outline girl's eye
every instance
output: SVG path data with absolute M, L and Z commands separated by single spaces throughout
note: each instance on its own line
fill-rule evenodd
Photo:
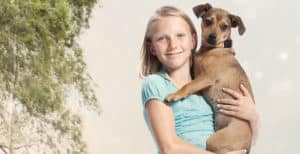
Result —
M 161 41 L 165 39 L 167 37 L 159 37 L 157 40 L 157 41 Z
M 221 26 L 221 28 L 224 32 L 228 27 L 228 25 L 225 24 Z
M 212 20 L 209 19 L 205 19 L 204 22 L 206 26 L 208 26 L 212 24 Z
M 186 35 L 183 33 L 181 33 L 176 35 L 179 37 L 184 37 Z

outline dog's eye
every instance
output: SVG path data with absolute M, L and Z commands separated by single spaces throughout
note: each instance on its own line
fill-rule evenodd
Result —
M 206 26 L 208 26 L 212 24 L 212 20 L 209 19 L 205 19 L 204 22 Z
M 228 27 L 229 26 L 225 24 L 221 26 L 221 30 L 225 31 Z

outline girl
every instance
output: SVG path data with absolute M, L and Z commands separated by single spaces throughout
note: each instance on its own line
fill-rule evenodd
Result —
M 164 103 L 164 99 L 167 95 L 176 91 L 176 90 L 192 80 L 191 71 L 191 66 L 192 62 L 191 57 L 195 51 L 197 44 L 197 36 L 196 31 L 191 21 L 188 16 L 177 8 L 166 6 L 157 10 L 148 23 L 142 49 L 142 54 L 141 75 L 145 76 L 142 87 L 142 100 L 144 107 L 144 116 L 147 124 L 158 146 L 160 152 L 164 154 L 211 154 L 213 152 L 205 151 L 207 138 L 214 132 L 213 121 L 213 113 L 208 103 L 204 100 L 202 96 L 195 95 L 191 95 L 181 100 L 175 102 L 170 105 Z M 242 94 L 226 88 L 224 92 L 235 96 L 239 99 L 220 99 L 220 111 L 226 114 L 238 117 L 249 121 L 255 135 L 257 131 L 256 128 L 258 116 L 253 101 L 245 88 L 241 87 Z M 239 151 L 228 152 L 234 154 L 241 154 L 246 152 L 242 149 Z

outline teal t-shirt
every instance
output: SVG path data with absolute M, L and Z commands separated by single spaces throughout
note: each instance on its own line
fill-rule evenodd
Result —
M 179 100 L 171 104 L 174 115 L 175 124 L 176 130 L 176 134 L 182 139 L 202 149 L 206 149 L 206 142 L 209 136 L 210 136 L 214 133 L 213 120 L 213 113 L 211 108 L 202 96 L 197 95 L 193 94 L 181 100 Z M 148 101 L 152 99 L 157 99 L 163 101 L 168 94 L 173 93 L 177 91 L 177 89 L 172 82 L 168 80 L 168 74 L 163 68 L 160 72 L 162 75 L 155 74 L 149 75 L 144 79 L 142 86 L 142 101 L 144 108 L 144 117 L 150 131 L 150 125 L 147 116 L 145 106 Z

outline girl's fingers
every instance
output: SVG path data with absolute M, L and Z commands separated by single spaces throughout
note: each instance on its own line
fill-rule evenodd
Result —
M 220 112 L 226 114 L 227 115 L 234 116 L 238 113 L 235 111 L 230 111 L 222 109 L 220 109 Z
M 247 150 L 239 150 L 237 151 L 232 151 L 225 153 L 228 154 L 246 154 L 247 152 Z
M 228 94 L 237 99 L 241 97 L 242 95 L 236 91 L 232 90 L 233 89 L 223 88 L 223 91 Z
M 219 104 L 216 106 L 222 110 L 234 111 L 238 111 L 240 109 L 236 106 L 228 105 L 225 105 L 221 104 L 223 105 Z
M 233 99 L 225 98 L 223 99 L 218 99 L 217 102 L 221 104 L 224 104 L 237 105 L 235 106 L 239 105 L 237 101 Z
M 250 94 L 247 88 L 245 88 L 241 83 L 240 88 L 244 96 L 250 96 Z

